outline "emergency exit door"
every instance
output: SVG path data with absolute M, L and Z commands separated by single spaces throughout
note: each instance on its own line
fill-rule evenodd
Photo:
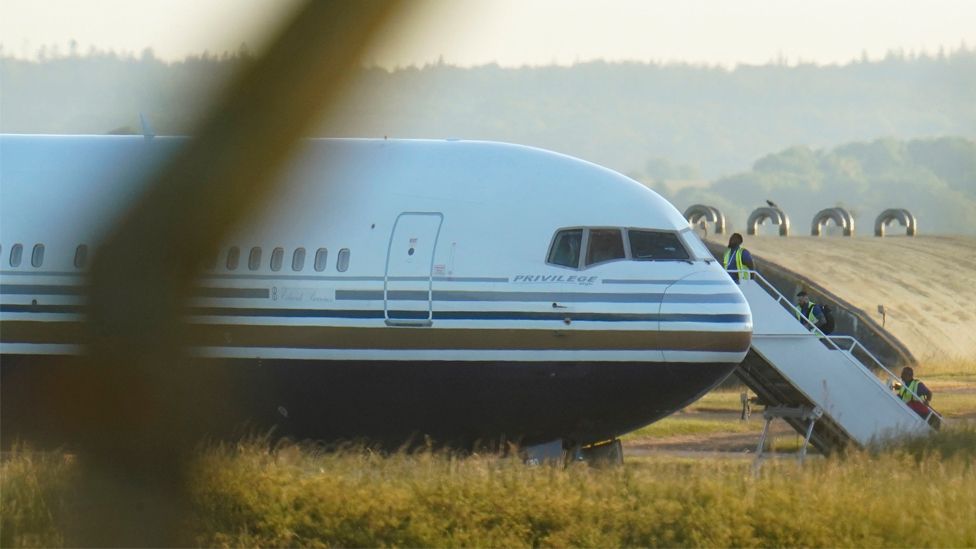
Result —
M 389 244 L 384 281 L 384 308 L 387 325 L 412 326 L 432 326 L 432 274 L 435 251 L 443 217 L 440 212 L 405 212 L 398 216 L 393 227 Z

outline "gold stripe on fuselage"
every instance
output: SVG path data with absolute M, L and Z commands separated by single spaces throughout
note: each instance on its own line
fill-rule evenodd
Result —
M 722 352 L 746 352 L 752 339 L 749 332 L 574 330 L 532 329 L 491 329 L 364 327 L 237 325 L 219 324 L 193 324 L 187 339 L 187 345 L 207 347 L 265 347 L 269 348 L 422 350 L 433 349 L 486 350 L 656 350 Z M 2 321 L 0 325 L 0 343 L 55 344 L 83 344 L 88 340 L 84 322 Z

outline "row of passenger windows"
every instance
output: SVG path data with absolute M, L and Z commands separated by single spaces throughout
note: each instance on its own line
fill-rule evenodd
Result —
M 10 249 L 9 254 L 9 265 L 12 267 L 20 267 L 24 259 L 24 249 L 23 245 L 18 243 L 13 245 Z M 45 248 L 44 244 L 35 244 L 30 255 L 30 265 L 36 268 L 42 267 L 45 253 Z M 0 246 L 0 255 L 2 255 L 2 246 Z
M 81 269 L 87 267 L 89 252 L 88 245 L 83 244 L 76 247 L 73 263 L 76 268 Z M 291 270 L 297 272 L 304 270 L 306 259 L 306 248 L 296 248 L 292 254 L 291 261 Z M 328 253 L 327 248 L 318 248 L 315 253 L 312 266 L 316 272 L 323 272 L 327 269 Z M 250 271 L 260 270 L 262 263 L 262 247 L 252 247 L 248 255 L 247 266 Z M 14 267 L 20 267 L 24 260 L 24 246 L 18 243 L 11 247 L 9 253 L 9 266 Z M 284 248 L 277 247 L 272 250 L 270 258 L 270 269 L 276 272 L 282 269 L 285 253 Z M 30 255 L 30 265 L 35 268 L 39 268 L 43 265 L 45 250 L 44 244 L 35 244 Z M 228 270 L 236 270 L 240 262 L 240 248 L 235 246 L 228 249 L 226 255 L 225 265 Z M 337 253 L 336 268 L 337 272 L 344 272 L 348 270 L 351 254 L 349 248 L 343 248 Z M 215 255 L 206 267 L 211 270 L 215 269 L 219 258 Z M 0 257 L 2 257 L 3 246 L 0 244 Z
M 638 261 L 689 260 L 691 256 L 675 232 L 634 229 L 606 228 L 575 228 L 558 230 L 551 246 L 547 262 L 551 264 L 580 269 L 596 264 L 619 259 L 629 259 Z M 585 254 L 580 253 L 585 247 Z
M 224 265 L 227 270 L 235 270 L 239 267 L 241 260 L 241 249 L 235 246 L 228 249 L 224 255 Z M 251 247 L 247 257 L 247 269 L 255 272 L 261 268 L 263 252 L 262 247 Z M 291 255 L 291 271 L 300 272 L 305 268 L 306 258 L 306 248 L 296 248 Z M 326 270 L 328 263 L 328 248 L 318 248 L 315 253 L 312 267 L 317 272 L 322 272 Z M 284 262 L 285 250 L 281 247 L 276 247 L 271 251 L 269 265 L 272 271 L 277 272 L 281 270 Z M 339 250 L 336 261 L 336 270 L 341 273 L 348 270 L 351 253 L 347 247 Z M 216 269 L 219 257 L 215 255 L 207 266 L 208 270 Z

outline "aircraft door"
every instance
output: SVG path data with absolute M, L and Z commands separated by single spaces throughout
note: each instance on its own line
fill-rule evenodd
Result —
M 393 326 L 432 326 L 432 271 L 436 246 L 444 215 L 438 212 L 405 212 L 398 216 L 393 227 L 388 248 L 384 285 L 384 305 L 386 324 Z

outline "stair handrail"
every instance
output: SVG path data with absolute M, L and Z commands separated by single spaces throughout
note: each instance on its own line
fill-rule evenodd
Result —
M 848 340 L 852 343 L 849 349 L 846 350 L 847 353 L 852 353 L 857 349 L 872 360 L 880 369 L 887 373 L 889 378 L 887 382 L 889 388 L 893 387 L 893 382 L 901 382 L 908 392 L 915 398 L 924 402 L 917 394 L 908 387 L 904 385 L 903 380 L 892 372 L 869 350 L 858 340 L 852 336 L 846 335 L 833 336 L 828 334 L 827 338 L 836 343 L 837 340 Z M 939 413 L 930 405 L 926 401 L 925 405 L 929 408 L 929 413 L 925 418 L 927 422 L 932 415 L 938 418 L 940 425 L 944 417 Z
M 865 365 L 851 355 L 854 348 L 858 347 L 878 365 L 888 376 L 886 384 L 889 389 L 893 387 L 893 381 L 901 383 L 901 378 L 889 370 L 881 361 L 853 336 L 833 336 L 826 334 L 815 325 L 805 323 L 811 327 L 811 333 L 802 336 L 815 337 L 822 340 L 826 340 L 827 344 L 835 350 L 840 351 L 848 362 L 854 365 L 858 370 L 876 380 L 879 378 L 870 372 Z M 770 282 L 757 271 L 753 270 L 747 270 L 753 280 L 761 281 L 767 292 L 776 297 L 777 303 L 785 303 L 787 309 L 797 314 L 799 318 L 803 317 L 801 311 Z M 933 415 L 938 418 L 938 423 L 942 424 L 943 416 L 937 412 L 913 390 L 904 383 L 903 386 L 913 398 L 925 403 L 929 411 L 927 415 L 923 418 L 927 425 L 932 428 L 930 420 Z M 841 348 L 833 339 L 850 339 L 853 343 L 850 349 L 846 350 Z M 735 269 L 726 270 L 734 279 L 738 279 L 739 270 Z M 908 403 L 898 398 L 907 407 Z M 891 395 L 897 398 L 896 394 Z

